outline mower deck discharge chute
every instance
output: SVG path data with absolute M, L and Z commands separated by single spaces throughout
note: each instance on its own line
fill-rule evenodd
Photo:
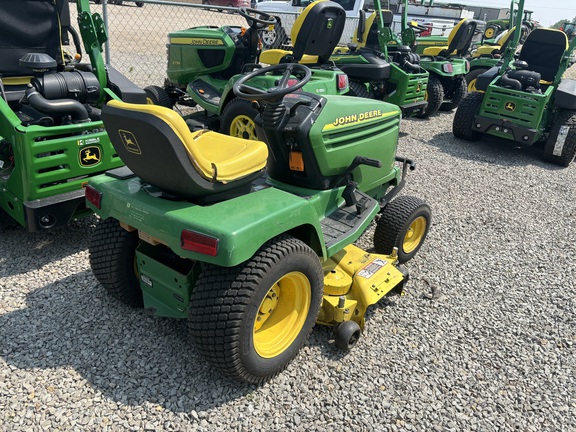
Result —
M 89 207 L 101 217 L 90 246 L 90 263 L 96 277 L 111 294 L 128 305 L 143 307 L 162 317 L 188 318 L 193 343 L 214 368 L 237 379 L 259 384 L 281 372 L 300 350 L 316 322 L 335 328 L 335 346 L 346 350 L 354 346 L 360 336 L 367 307 L 389 295 L 402 292 L 409 275 L 402 264 L 416 255 L 428 232 L 431 216 L 429 206 L 418 198 L 398 195 L 414 162 L 395 156 L 401 113 L 395 105 L 373 100 L 368 108 L 363 99 L 298 91 L 313 77 L 310 68 L 296 63 L 284 63 L 253 71 L 236 81 L 234 91 L 239 98 L 257 101 L 261 111 L 255 121 L 258 141 L 230 137 L 206 130 L 190 132 L 183 118 L 167 108 L 110 102 L 101 113 L 115 147 L 127 166 L 90 180 L 86 193 Z M 353 245 L 373 220 L 378 221 L 374 237 L 375 253 L 368 253 Z M 263 89 L 257 83 L 272 76 L 276 79 L 276 87 Z

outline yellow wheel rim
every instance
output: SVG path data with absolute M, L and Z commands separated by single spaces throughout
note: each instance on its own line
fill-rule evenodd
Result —
M 494 36 L 494 32 L 495 34 L 494 28 L 490 27 L 491 28 L 486 29 L 485 33 L 485 37 L 489 39 L 490 39 Z
M 426 231 L 427 223 L 426 219 L 422 215 L 413 221 L 405 234 L 403 243 L 402 248 L 405 253 L 410 253 L 414 251 L 421 243 L 424 237 Z
M 248 116 L 244 115 L 237 115 L 232 121 L 230 127 L 230 135 L 232 136 L 250 140 L 257 140 L 254 121 Z
M 475 78 L 469 82 L 467 88 L 468 92 L 475 92 L 477 91 L 476 86 L 476 78 Z
M 149 97 L 146 97 L 146 103 L 151 105 L 155 105 L 154 104 L 153 100 Z
M 256 352 L 263 358 L 272 358 L 279 355 L 289 348 L 300 333 L 306 320 L 311 302 L 311 286 L 309 280 L 302 272 L 292 272 L 283 276 L 269 289 L 261 303 L 256 316 L 253 331 L 253 341 Z
M 427 101 L 428 101 L 428 86 L 427 88 L 424 95 L 424 100 Z

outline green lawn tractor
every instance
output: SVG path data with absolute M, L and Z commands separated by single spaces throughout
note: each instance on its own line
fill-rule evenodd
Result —
M 502 57 L 508 46 L 514 39 L 514 35 L 516 28 L 514 25 L 513 27 L 501 33 L 495 38 L 493 43 L 485 43 L 473 50 L 470 61 L 470 71 L 466 76 L 467 87 L 469 92 L 477 91 L 476 84 L 477 77 L 498 64 L 502 59 Z M 517 48 L 511 47 L 515 50 Z
M 258 62 L 261 48 L 259 33 L 263 28 L 275 23 L 275 19 L 266 13 L 251 9 L 240 8 L 238 13 L 246 19 L 249 25 L 247 29 L 234 26 L 225 26 L 218 28 L 208 26 L 192 28 L 169 34 L 167 79 L 164 88 L 152 86 L 146 88 L 150 103 L 170 107 L 175 103 L 199 107 L 203 110 L 187 116 L 189 125 L 193 127 L 202 126 L 234 136 L 252 139 L 256 139 L 253 119 L 257 116 L 257 110 L 250 101 L 237 98 L 232 91 L 233 84 L 245 73 L 261 66 Z M 336 3 L 325 1 L 318 1 L 306 9 L 298 18 L 294 26 L 295 49 L 301 57 L 306 54 L 316 56 L 317 61 L 312 78 L 307 84 L 304 90 L 320 94 L 342 94 L 348 91 L 348 82 L 345 74 L 326 62 L 337 43 L 344 27 L 345 13 L 342 7 Z M 262 89 L 274 88 L 279 77 L 268 75 L 253 84 Z M 312 33 L 317 33 L 317 37 L 311 38 Z
M 348 351 L 359 340 L 367 308 L 390 294 L 401 292 L 409 276 L 402 264 L 412 258 L 424 242 L 431 220 L 430 207 L 419 198 L 398 195 L 414 162 L 395 156 L 401 113 L 396 105 L 344 96 L 322 95 L 300 91 L 313 74 L 304 64 L 281 64 L 255 70 L 238 80 L 233 88 L 238 97 L 259 102 L 262 111 L 256 120 L 258 138 L 266 142 L 241 139 L 205 130 L 191 132 L 182 118 L 172 110 L 152 105 L 135 105 L 112 100 L 103 110 L 103 118 L 115 147 L 127 166 L 90 180 L 85 192 L 89 205 L 100 217 L 89 248 L 92 271 L 106 290 L 125 304 L 145 308 L 159 316 L 188 319 L 193 343 L 212 366 L 237 379 L 252 383 L 261 383 L 283 370 L 304 344 L 315 323 L 333 327 L 336 346 Z M 374 253 L 366 252 L 353 245 L 373 220 L 377 221 L 374 237 Z M 278 85 L 265 91 L 255 84 L 268 75 L 279 76 Z
M 476 30 L 476 22 L 468 19 L 463 19 L 452 29 L 447 39 L 446 45 L 430 46 L 423 50 L 420 60 L 420 66 L 430 73 L 426 94 L 428 105 L 425 112 L 425 117 L 439 110 L 449 111 L 457 107 L 460 102 L 466 97 L 467 91 L 466 75 L 469 71 L 470 65 L 466 57 Z M 408 26 L 405 13 L 402 17 L 402 42 L 410 47 L 415 45 L 415 32 L 410 27 L 415 27 L 420 30 L 424 29 L 415 23 Z M 406 3 L 404 9 L 408 9 Z
M 514 56 L 520 33 L 516 32 L 504 55 L 502 62 L 476 78 L 476 87 L 480 92 L 471 92 L 458 108 L 453 121 L 453 133 L 457 137 L 472 141 L 479 139 L 484 134 L 494 136 L 526 146 L 544 142 L 544 158 L 550 162 L 567 167 L 574 159 L 576 152 L 576 80 L 562 78 L 576 45 L 576 40 L 569 44 L 566 34 L 559 30 L 538 28 L 529 34 L 520 51 L 517 60 Z M 520 0 L 517 28 L 521 26 L 522 12 L 524 0 Z
M 536 27 L 531 17 L 533 12 L 527 10 L 519 12 L 518 3 L 519 5 L 520 0 L 511 0 L 510 6 L 508 14 L 508 18 L 492 20 L 486 22 L 484 33 L 483 32 L 482 44 L 496 43 L 495 39 L 502 33 L 507 30 L 512 28 L 518 20 L 518 18 L 522 17 L 522 26 L 517 28 L 523 28 L 523 33 L 520 38 L 521 43 L 524 41 L 530 31 Z
M 561 26 L 560 29 L 562 31 L 566 34 L 570 42 L 576 35 L 576 22 L 565 21 Z
M 111 144 L 100 119 L 100 107 L 110 98 L 120 97 L 129 102 L 145 102 L 145 93 L 112 68 L 105 68 L 101 55 L 101 48 L 107 37 L 103 21 L 98 14 L 90 14 L 88 0 L 78 0 L 78 22 L 81 38 L 70 22 L 69 4 L 67 0 L 0 1 L 0 207 L 13 219 L 30 231 L 46 229 L 65 224 L 72 218 L 89 213 L 85 205 L 83 185 L 93 176 L 123 164 Z M 74 43 L 74 56 L 65 50 L 71 39 Z M 83 47 L 90 59 L 90 63 L 81 63 Z
M 393 15 L 391 11 L 381 9 L 379 0 L 375 0 L 375 13 L 366 19 L 364 10 L 360 11 L 359 23 L 349 47 L 338 50 L 332 55 L 331 60 L 350 78 L 350 90 L 349 95 L 386 101 L 399 106 L 404 117 L 419 116 L 427 116 L 425 98 L 428 79 L 428 74 L 419 63 L 419 56 L 413 53 L 409 47 L 402 44 L 400 38 L 392 32 Z

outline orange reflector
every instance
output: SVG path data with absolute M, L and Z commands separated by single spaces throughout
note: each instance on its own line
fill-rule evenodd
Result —
M 197 91 L 201 94 L 204 94 L 206 92 L 202 89 L 200 89 Z
M 181 237 L 181 245 L 182 249 L 207 255 L 212 256 L 216 256 L 218 252 L 218 246 L 219 240 L 216 238 L 188 230 L 182 230 Z
M 289 166 L 290 170 L 302 172 L 304 171 L 304 164 L 303 157 L 301 152 L 291 151 L 289 155 Z
M 86 200 L 96 207 L 97 209 L 101 209 L 101 205 L 102 193 L 98 191 L 92 187 L 88 185 L 87 185 L 85 189 L 85 194 Z

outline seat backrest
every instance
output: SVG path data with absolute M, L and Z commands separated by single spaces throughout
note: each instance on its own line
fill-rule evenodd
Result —
M 538 28 L 533 30 L 528 36 L 521 49 L 519 59 L 528 63 L 528 69 L 540 73 L 542 80 L 549 81 L 553 81 L 558 71 L 560 63 L 565 51 L 568 49 L 568 39 L 565 33 L 559 30 Z
M 451 31 L 448 38 L 448 47 L 447 52 L 452 54 L 455 50 L 457 56 L 461 56 L 467 52 L 471 44 L 472 39 L 474 35 L 477 24 L 476 21 L 466 19 L 462 19 Z
M 351 41 L 361 47 L 365 47 L 378 50 L 380 47 L 378 39 L 378 23 L 377 18 L 378 14 L 374 12 L 367 18 L 362 37 L 362 42 L 360 42 L 357 33 L 357 29 Z M 388 10 L 382 10 L 383 26 L 386 27 L 391 27 L 394 16 L 392 12 Z
M 318 0 L 306 7 L 298 17 L 295 22 L 291 32 L 291 38 L 294 46 L 293 53 L 295 61 L 299 61 L 305 54 L 314 56 L 318 56 L 318 63 L 325 63 L 329 58 L 336 46 L 339 42 L 343 31 L 346 18 L 345 12 L 340 4 L 326 0 Z
M 516 28 L 516 26 L 515 26 L 511 28 L 502 33 L 495 40 L 495 41 L 500 47 L 500 51 L 503 52 L 512 39 L 513 39 Z
M 0 73 L 5 77 L 30 75 L 31 71 L 19 65 L 19 59 L 28 53 L 46 53 L 56 60 L 60 68 L 64 65 L 62 45 L 68 43 L 68 29 L 70 22 L 68 0 L 1 0 L 0 5 L 0 60 Z

